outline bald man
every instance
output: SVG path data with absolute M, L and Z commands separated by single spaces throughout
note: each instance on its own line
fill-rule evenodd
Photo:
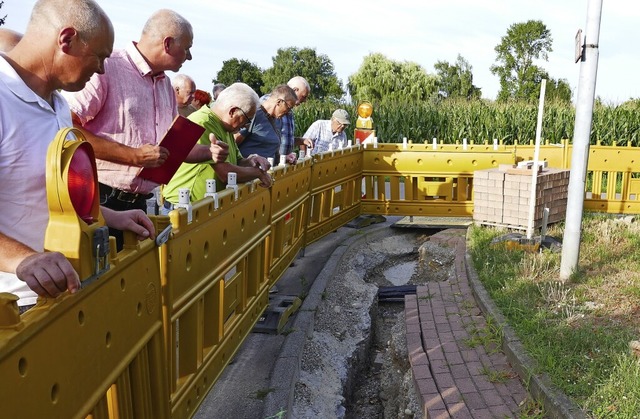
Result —
M 299 146 L 303 149 L 310 149 L 314 146 L 311 139 L 294 136 L 295 126 L 293 111 L 291 110 L 281 118 L 282 126 L 281 130 L 282 136 L 279 151 L 279 155 L 286 156 L 286 162 L 294 164 L 298 158 L 294 152 L 294 147 Z M 310 86 L 307 80 L 303 77 L 299 76 L 294 76 L 286 83 L 295 93 L 297 98 L 295 106 L 298 106 L 306 101 L 310 91 Z
M 36 303 L 37 295 L 53 299 L 67 290 L 74 292 L 80 289 L 79 277 L 63 254 L 55 252 L 44 252 L 44 238 L 48 220 L 46 185 L 46 157 L 49 144 L 61 128 L 72 126 L 71 115 L 66 102 L 58 92 L 59 89 L 74 91 L 82 89 L 93 73 L 102 73 L 104 61 L 112 52 L 114 34 L 111 21 L 94 0 L 39 0 L 34 6 L 25 34 L 9 52 L 0 55 L 0 180 L 0 200 L 2 207 L 0 218 L 0 292 L 8 292 L 19 296 L 18 304 L 22 311 Z M 153 226 L 143 211 L 116 212 L 103 208 L 104 219 L 113 227 L 133 230 L 141 238 L 153 236 Z
M 105 61 L 105 72 L 92 77 L 86 88 L 67 98 L 74 117 L 74 124 L 83 130 L 88 140 L 93 146 L 96 153 L 101 201 L 105 206 L 118 211 L 130 209 L 146 209 L 146 199 L 153 196 L 152 191 L 159 185 L 154 182 L 137 176 L 141 167 L 157 167 L 162 165 L 168 157 L 168 150 L 158 144 L 177 115 L 176 98 L 166 71 L 178 72 L 184 61 L 192 59 L 190 51 L 193 41 L 192 25 L 183 17 L 172 10 L 162 9 L 152 14 L 145 24 L 139 41 L 129 43 L 124 50 L 114 51 L 113 55 Z M 196 144 L 185 161 L 195 163 L 206 161 L 223 162 L 229 153 L 226 144 L 218 144 L 214 139 L 210 146 Z M 115 236 L 118 249 L 122 247 L 123 241 L 121 232 L 111 228 L 110 234 Z
M 196 85 L 192 78 L 184 74 L 177 74 L 172 80 L 172 86 L 174 90 L 179 114 L 185 117 L 195 111 L 195 108 L 188 106 L 192 103 L 196 89 Z

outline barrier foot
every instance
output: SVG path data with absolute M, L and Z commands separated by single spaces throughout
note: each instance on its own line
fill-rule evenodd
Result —
M 254 327 L 252 331 L 258 333 L 277 334 L 281 334 L 290 316 L 300 307 L 302 302 L 301 299 L 295 296 L 285 295 L 269 295 L 269 304 L 260 318 Z
M 360 215 L 352 220 L 346 224 L 347 227 L 359 229 L 360 228 L 366 227 L 372 224 L 382 223 L 386 221 L 385 217 L 381 215 Z

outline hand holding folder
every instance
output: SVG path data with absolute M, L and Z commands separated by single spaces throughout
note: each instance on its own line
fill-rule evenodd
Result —
M 169 129 L 160 142 L 159 145 L 166 148 L 169 152 L 168 158 L 161 166 L 152 168 L 145 167 L 140 170 L 138 176 L 150 180 L 159 184 L 167 184 L 171 179 L 179 167 L 184 161 L 205 130 L 205 128 L 197 124 L 182 116 L 177 115 Z

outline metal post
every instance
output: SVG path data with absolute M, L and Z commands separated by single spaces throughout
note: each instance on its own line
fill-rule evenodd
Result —
M 588 5 L 583 55 L 580 70 L 572 155 L 565 228 L 563 239 L 560 273 L 560 279 L 564 281 L 568 280 L 573 272 L 577 270 L 581 232 L 581 223 L 584 204 L 585 186 L 594 103 L 599 51 L 599 37 L 602 7 L 602 0 L 589 0 Z
M 539 106 L 537 120 L 536 136 L 535 141 L 534 156 L 532 170 L 531 188 L 528 218 L 527 239 L 532 239 L 534 227 L 536 202 L 537 198 L 537 183 L 539 159 L 543 116 L 544 103 L 546 88 L 546 79 L 542 79 L 539 97 Z

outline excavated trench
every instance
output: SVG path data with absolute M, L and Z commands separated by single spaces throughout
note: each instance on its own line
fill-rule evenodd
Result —
M 316 315 L 313 336 L 307 340 L 304 350 L 299 381 L 296 385 L 293 417 L 300 418 L 332 417 L 349 419 L 372 418 L 410 418 L 423 416 L 415 392 L 408 360 L 405 337 L 404 306 L 402 302 L 390 302 L 386 299 L 377 300 L 380 288 L 423 284 L 429 281 L 447 280 L 453 273 L 454 249 L 432 244 L 424 230 L 419 232 L 391 229 L 369 236 L 347 252 L 336 272 L 335 277 L 328 283 Z

